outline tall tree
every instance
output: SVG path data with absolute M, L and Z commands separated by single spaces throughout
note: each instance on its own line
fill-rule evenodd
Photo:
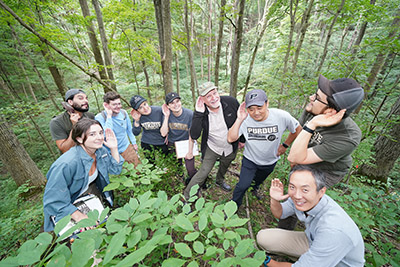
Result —
M 22 185 L 28 182 L 29 186 L 43 186 L 46 182 L 45 178 L 24 148 L 18 140 L 16 136 L 10 129 L 11 129 L 5 118 L 0 115 L 0 159 L 3 163 L 14 180 L 18 186 Z
M 197 87 L 197 83 L 196 72 L 191 45 L 191 27 L 190 29 L 189 24 L 188 17 L 189 19 L 188 11 L 189 9 L 187 0 L 185 0 L 184 11 L 184 22 L 186 34 L 186 47 L 188 54 L 189 59 L 190 75 L 190 81 L 193 106 L 196 102 L 196 96 L 195 91 Z
M 232 59 L 231 61 L 232 63 L 230 81 L 230 96 L 235 97 L 236 99 L 237 93 L 237 87 L 239 68 L 240 52 L 242 43 L 243 27 L 245 3 L 245 0 L 237 0 L 237 20 L 235 26 L 235 35 L 232 48 Z
M 79 1 L 84 18 L 88 20 L 86 22 L 87 34 L 88 34 L 92 50 L 97 66 L 98 64 L 97 69 L 99 73 L 100 77 L 100 78 L 108 84 L 108 78 L 107 74 L 105 70 L 103 58 L 100 51 L 99 46 L 97 39 L 96 34 L 93 23 L 91 19 L 91 16 L 89 8 L 87 2 L 87 0 L 79 0 Z M 111 91 L 106 87 L 104 87 L 104 92 L 106 92 Z
M 170 0 L 154 0 L 155 13 L 156 17 L 159 39 L 160 51 L 162 72 L 163 84 L 165 94 L 173 91 L 172 70 L 172 34 L 171 23 L 170 4 Z
M 218 36 L 217 43 L 217 48 L 215 56 L 215 60 L 214 77 L 214 82 L 217 87 L 219 83 L 219 72 L 220 60 L 222 44 L 223 36 L 224 21 L 225 17 L 225 12 L 226 0 L 221 0 L 221 5 L 220 9 L 219 22 Z

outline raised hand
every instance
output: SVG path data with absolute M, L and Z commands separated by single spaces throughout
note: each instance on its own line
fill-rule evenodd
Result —
M 248 114 L 245 105 L 246 107 L 246 103 L 244 101 L 239 107 L 237 111 L 237 119 L 238 119 L 242 121 L 247 118 Z
M 278 201 L 286 200 L 289 196 L 288 194 L 284 195 L 284 186 L 280 180 L 276 178 L 271 181 L 270 193 L 270 197 L 275 200 Z
M 114 133 L 112 129 L 106 128 L 105 131 L 106 140 L 104 141 L 104 145 L 111 149 L 119 147 L 118 146 L 117 140 Z
M 68 112 L 70 116 L 70 120 L 73 126 L 74 125 L 79 121 L 80 117 L 81 119 L 81 114 L 76 112 L 74 113 L 72 113 Z
M 134 121 L 139 122 L 141 115 L 139 112 L 134 109 L 132 109 L 130 115 L 131 113 L 131 115 L 134 120 Z
M 315 116 L 312 120 L 307 123 L 307 127 L 315 127 L 314 129 L 317 127 L 327 127 L 335 125 L 339 123 L 342 119 L 345 113 L 346 109 L 343 109 L 338 112 L 337 112 L 333 109 L 329 109 L 323 114 L 322 114 Z
M 164 103 L 162 106 L 162 111 L 165 117 L 169 117 L 170 115 L 170 110 L 167 105 L 167 104 Z
M 203 102 L 202 96 L 200 96 L 197 98 L 195 110 L 199 112 L 204 113 L 205 111 L 205 107 L 204 100 Z
M 103 103 L 103 106 L 108 116 L 112 116 L 112 112 L 113 113 L 111 109 L 110 108 L 109 104 L 105 103 Z

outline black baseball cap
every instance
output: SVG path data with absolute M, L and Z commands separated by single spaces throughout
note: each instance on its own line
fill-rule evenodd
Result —
M 354 80 L 350 78 L 343 78 L 332 80 L 328 79 L 322 75 L 319 76 L 318 85 L 319 89 L 325 94 L 333 99 L 336 105 L 339 109 L 338 111 L 342 109 L 346 109 L 346 113 L 349 114 L 355 110 L 359 105 L 362 101 L 364 97 L 364 91 L 360 84 Z
M 148 100 L 143 97 L 139 95 L 134 95 L 130 100 L 130 104 L 133 109 L 137 110 L 143 102 L 147 101 Z
M 67 91 L 65 95 L 65 101 L 68 101 L 69 99 L 73 99 L 73 97 L 77 94 L 82 93 L 86 95 L 86 94 L 83 90 L 79 89 L 71 89 Z
M 174 92 L 171 92 L 166 95 L 165 100 L 166 104 L 168 104 L 172 102 L 174 100 L 178 98 L 178 99 L 182 99 L 181 98 L 178 94 Z

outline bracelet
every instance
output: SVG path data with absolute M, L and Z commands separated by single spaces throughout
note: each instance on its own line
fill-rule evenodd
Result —
M 309 128 L 305 125 L 303 126 L 303 130 L 304 130 L 309 133 L 312 134 L 313 134 L 315 130 L 313 130 Z
M 266 256 L 266 258 L 263 264 L 265 266 L 263 267 L 267 267 L 269 266 L 267 264 L 271 261 L 271 257 L 270 256 Z
M 288 148 L 290 146 L 288 145 L 287 144 L 283 142 L 282 145 L 284 148 Z

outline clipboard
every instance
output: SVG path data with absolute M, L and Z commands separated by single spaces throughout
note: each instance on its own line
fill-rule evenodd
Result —
M 176 155 L 178 159 L 183 158 L 185 157 L 189 150 L 189 140 L 183 140 L 181 141 L 177 141 L 173 144 L 175 144 L 175 147 Z M 193 150 L 193 156 L 195 156 L 199 155 L 198 145 L 197 141 L 194 141 Z

